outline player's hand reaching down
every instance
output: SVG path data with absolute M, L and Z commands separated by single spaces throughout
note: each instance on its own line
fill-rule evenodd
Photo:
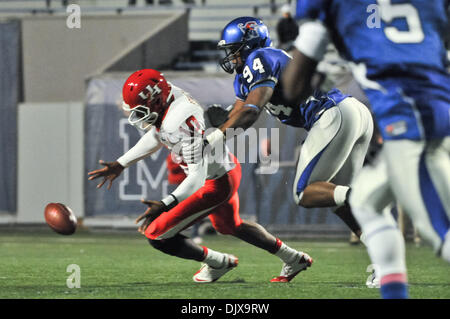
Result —
M 141 200 L 142 203 L 147 205 L 148 207 L 146 211 L 136 219 L 135 223 L 137 224 L 141 221 L 143 220 L 143 223 L 138 227 L 138 231 L 142 234 L 145 234 L 145 231 L 150 224 L 155 219 L 164 212 L 165 205 L 160 201 L 148 200 Z
M 105 183 L 105 182 L 110 181 L 107 187 L 108 191 L 112 186 L 112 182 L 121 174 L 124 169 L 124 167 L 119 163 L 117 161 L 113 162 L 104 162 L 102 159 L 98 162 L 105 167 L 87 173 L 90 177 L 89 176 L 88 180 L 93 180 L 98 178 L 103 177 L 103 180 L 97 185 L 97 189 L 98 188 L 102 187 Z

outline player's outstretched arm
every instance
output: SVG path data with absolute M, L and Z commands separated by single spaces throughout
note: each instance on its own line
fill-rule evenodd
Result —
M 228 116 L 228 120 L 217 129 L 206 136 L 207 142 L 213 147 L 224 142 L 225 137 L 231 139 L 234 135 L 225 136 L 227 129 L 243 128 L 245 130 L 253 125 L 257 120 L 262 109 L 269 101 L 273 93 L 273 89 L 268 86 L 260 86 L 250 92 L 245 101 L 236 101 L 233 108 Z
M 155 127 L 152 127 L 151 130 L 144 134 L 136 144 L 124 154 L 116 160 L 122 165 L 122 166 L 126 168 L 136 163 L 142 159 L 152 154 L 161 148 L 162 144 L 156 136 L 156 131 Z
M 236 100 L 228 115 L 228 119 L 229 118 L 233 116 L 244 107 L 246 101 L 237 99 Z
M 101 159 L 99 163 L 104 166 L 102 169 L 95 170 L 88 173 L 89 177 L 88 179 L 91 180 L 103 177 L 103 180 L 97 185 L 97 189 L 103 186 L 108 180 L 109 182 L 107 189 L 110 189 L 114 180 L 120 175 L 125 168 L 150 155 L 158 150 L 162 145 L 156 137 L 153 128 L 152 130 L 143 135 L 136 145 L 129 150 L 114 162 L 105 162 Z
M 102 159 L 98 162 L 105 167 L 89 172 L 88 173 L 89 177 L 88 180 L 92 180 L 103 177 L 103 180 L 97 185 L 97 189 L 98 188 L 102 187 L 105 183 L 105 182 L 109 181 L 109 183 L 106 189 L 110 189 L 112 185 L 112 182 L 121 174 L 124 169 L 124 167 L 118 162 L 117 161 L 113 162 L 104 162 Z
M 235 106 L 233 110 L 230 114 L 229 118 L 220 128 L 224 134 L 228 128 L 243 128 L 244 130 L 250 127 L 255 123 L 259 116 L 260 112 L 263 108 L 265 104 L 267 104 L 272 96 L 273 92 L 272 88 L 268 86 L 261 86 L 251 91 L 244 102 L 242 102 Z

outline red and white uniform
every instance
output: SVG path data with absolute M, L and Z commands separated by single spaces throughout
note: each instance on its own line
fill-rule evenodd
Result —
M 150 224 L 145 233 L 146 237 L 153 240 L 165 239 L 172 237 L 208 214 L 215 229 L 224 234 L 232 234 L 236 228 L 240 225 L 238 189 L 241 177 L 241 168 L 236 158 L 230 153 L 224 144 L 224 153 L 214 156 L 202 154 L 202 147 L 197 147 L 201 160 L 191 163 L 183 158 L 183 147 L 192 147 L 193 142 L 199 146 L 203 145 L 203 133 L 206 128 L 203 109 L 188 93 L 172 85 L 173 100 L 163 117 L 159 130 L 154 126 L 137 142 L 135 146 L 117 160 L 122 166 L 127 167 L 157 151 L 162 146 L 168 147 L 174 156 L 179 156 L 183 161 L 180 165 L 187 176 L 178 187 L 167 197 L 161 200 L 168 206 L 177 200 L 179 204 L 168 211 L 163 213 Z

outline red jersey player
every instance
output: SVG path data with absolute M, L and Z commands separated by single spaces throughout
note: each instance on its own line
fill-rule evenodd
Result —
M 268 232 L 259 224 L 241 219 L 239 215 L 239 199 L 237 191 L 241 180 L 241 165 L 224 144 L 222 154 L 213 158 L 203 151 L 204 132 L 206 128 L 203 108 L 187 93 L 166 81 L 160 72 L 150 69 L 144 69 L 133 73 L 126 81 L 123 88 L 124 109 L 130 112 L 129 123 L 147 131 L 133 147 L 114 162 L 100 162 L 104 168 L 89 172 L 89 179 L 104 178 L 96 187 L 100 187 L 109 180 L 108 189 L 124 169 L 156 151 L 163 145 L 183 159 L 182 166 L 187 176 L 172 193 L 159 201 L 142 201 L 149 206 L 145 213 L 137 218 L 136 223 L 142 222 L 138 229 L 148 240 L 153 247 L 167 254 L 181 258 L 194 260 L 204 263 L 192 279 L 197 282 L 213 282 L 238 265 L 238 258 L 233 255 L 216 251 L 198 244 L 179 233 L 205 216 L 209 216 L 213 226 L 219 233 L 232 235 L 277 256 L 284 262 L 280 276 L 270 280 L 274 282 L 289 282 L 301 271 L 312 265 L 311 257 L 288 246 Z M 190 158 L 183 157 L 183 150 L 187 146 L 189 150 Z M 197 154 L 192 154 L 192 149 L 198 149 Z

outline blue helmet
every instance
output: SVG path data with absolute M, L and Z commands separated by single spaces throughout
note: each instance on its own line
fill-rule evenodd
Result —
M 218 44 L 218 49 L 225 50 L 225 58 L 221 59 L 219 63 L 224 70 L 229 73 L 233 73 L 237 66 L 232 61 L 236 59 L 236 58 L 239 53 L 243 62 L 253 50 L 260 48 L 272 46 L 267 26 L 259 19 L 252 17 L 239 17 L 228 23 L 223 30 L 221 35 L 221 39 Z

